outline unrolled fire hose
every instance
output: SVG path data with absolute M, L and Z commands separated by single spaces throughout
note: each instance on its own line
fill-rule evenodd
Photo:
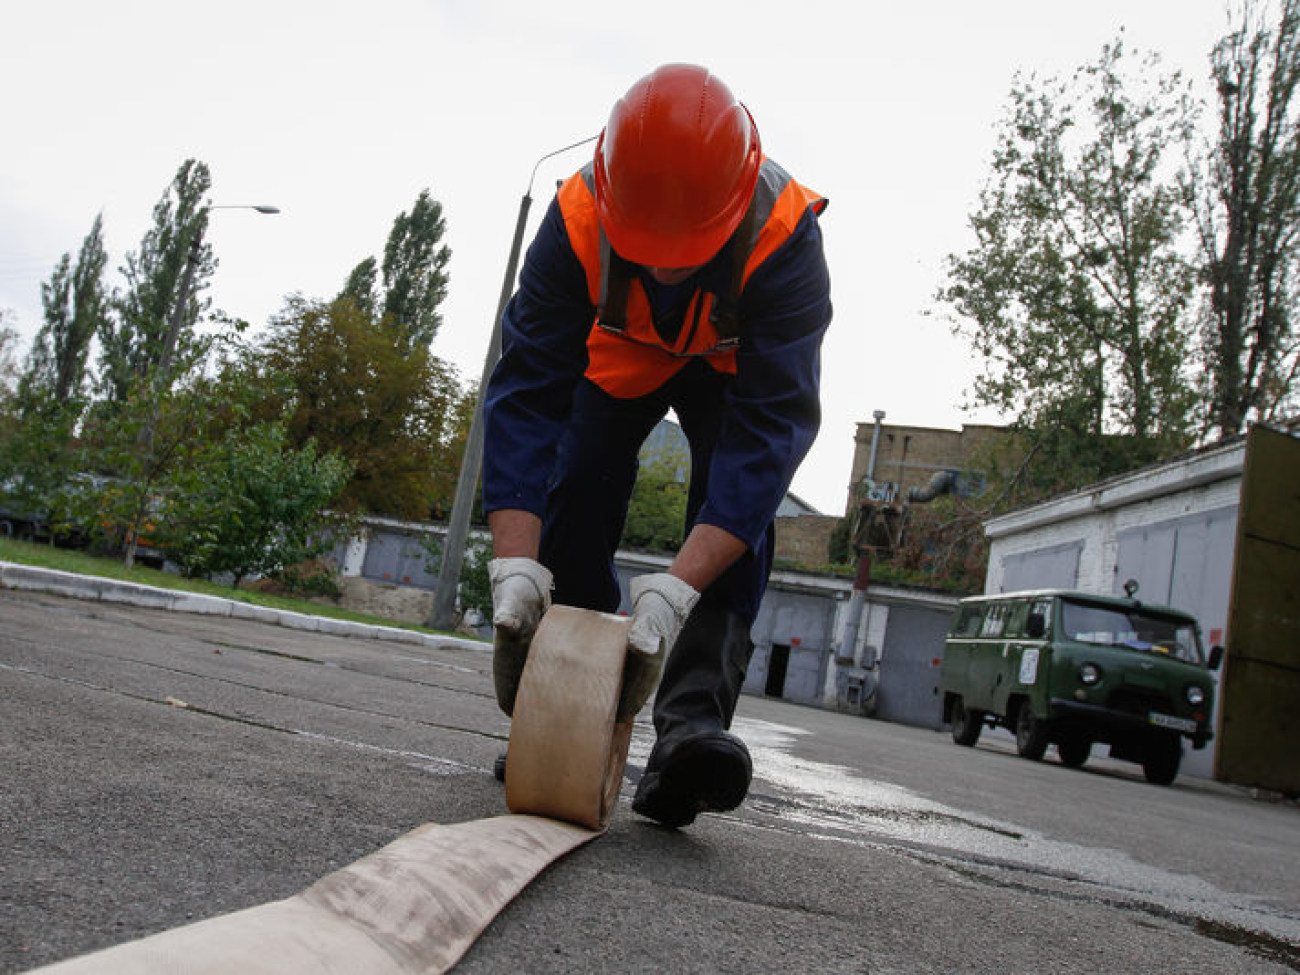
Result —
M 627 644 L 628 619 L 556 605 L 545 614 L 534 637 L 516 699 L 506 767 L 506 802 L 511 814 L 452 825 L 427 824 L 289 898 L 177 928 L 40 969 L 43 975 L 144 975 L 239 972 L 243 975 L 302 975 L 328 972 L 403 975 L 445 972 L 454 965 L 499 912 L 546 866 L 604 832 L 616 804 L 633 723 L 614 723 Z

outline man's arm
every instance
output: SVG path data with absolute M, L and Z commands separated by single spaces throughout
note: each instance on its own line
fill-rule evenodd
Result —
M 702 592 L 734 563 L 744 555 L 748 547 L 745 542 L 729 532 L 713 525 L 700 523 L 694 526 L 667 571 L 689 585 L 698 592 Z
M 574 387 L 580 381 L 587 364 L 586 340 L 596 311 L 588 296 L 585 272 L 570 245 L 558 204 L 553 201 L 526 256 L 518 289 L 504 311 L 502 322 L 502 355 L 493 372 L 484 395 L 485 445 L 482 476 L 484 511 L 517 510 L 543 516 L 546 504 L 546 488 L 571 407 Z
M 541 519 L 533 513 L 517 509 L 498 509 L 487 515 L 492 538 L 494 558 L 522 557 L 536 560 L 540 549 Z

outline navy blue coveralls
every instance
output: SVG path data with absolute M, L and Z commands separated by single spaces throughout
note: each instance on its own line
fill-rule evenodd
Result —
M 544 522 L 539 560 L 555 575 L 554 603 L 614 612 L 621 600 L 614 563 L 638 466 L 638 450 L 657 422 L 673 409 L 689 444 L 691 467 L 686 520 L 687 533 L 696 522 L 718 526 L 747 543 L 747 553 L 703 593 L 701 602 L 742 615 L 747 627 L 755 619 L 772 564 L 774 515 L 819 428 L 820 345 L 831 317 L 829 279 L 816 212 L 807 209 L 786 241 L 752 272 L 739 298 L 741 333 L 734 375 L 726 375 L 695 358 L 658 389 L 637 398 L 616 398 L 587 378 L 587 340 L 596 316 L 583 265 L 569 239 L 561 207 L 553 200 L 528 251 L 518 289 L 504 312 L 502 356 L 489 382 L 485 400 L 484 510 L 519 509 L 538 515 Z M 636 271 L 649 299 L 656 331 L 669 342 L 683 329 L 684 312 L 697 289 L 716 290 L 727 286 L 732 242 L 684 284 L 660 286 L 642 268 Z

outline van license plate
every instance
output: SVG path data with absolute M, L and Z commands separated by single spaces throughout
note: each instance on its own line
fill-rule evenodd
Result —
M 1157 726 L 1194 734 L 1198 727 L 1195 721 L 1154 712 L 1150 712 L 1149 717 L 1150 723 Z

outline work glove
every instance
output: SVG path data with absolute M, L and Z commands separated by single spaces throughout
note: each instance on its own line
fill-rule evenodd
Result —
M 493 559 L 487 564 L 492 588 L 494 637 L 493 672 L 494 684 L 499 706 L 508 715 L 512 715 L 518 689 L 530 645 L 540 620 L 551 604 L 552 572 L 531 558 L 512 557 Z
M 623 722 L 632 720 L 652 694 L 659 680 L 665 661 L 700 594 L 687 583 L 667 573 L 655 573 L 634 577 L 630 584 L 633 612 L 628 637 L 628 651 L 616 721 Z

